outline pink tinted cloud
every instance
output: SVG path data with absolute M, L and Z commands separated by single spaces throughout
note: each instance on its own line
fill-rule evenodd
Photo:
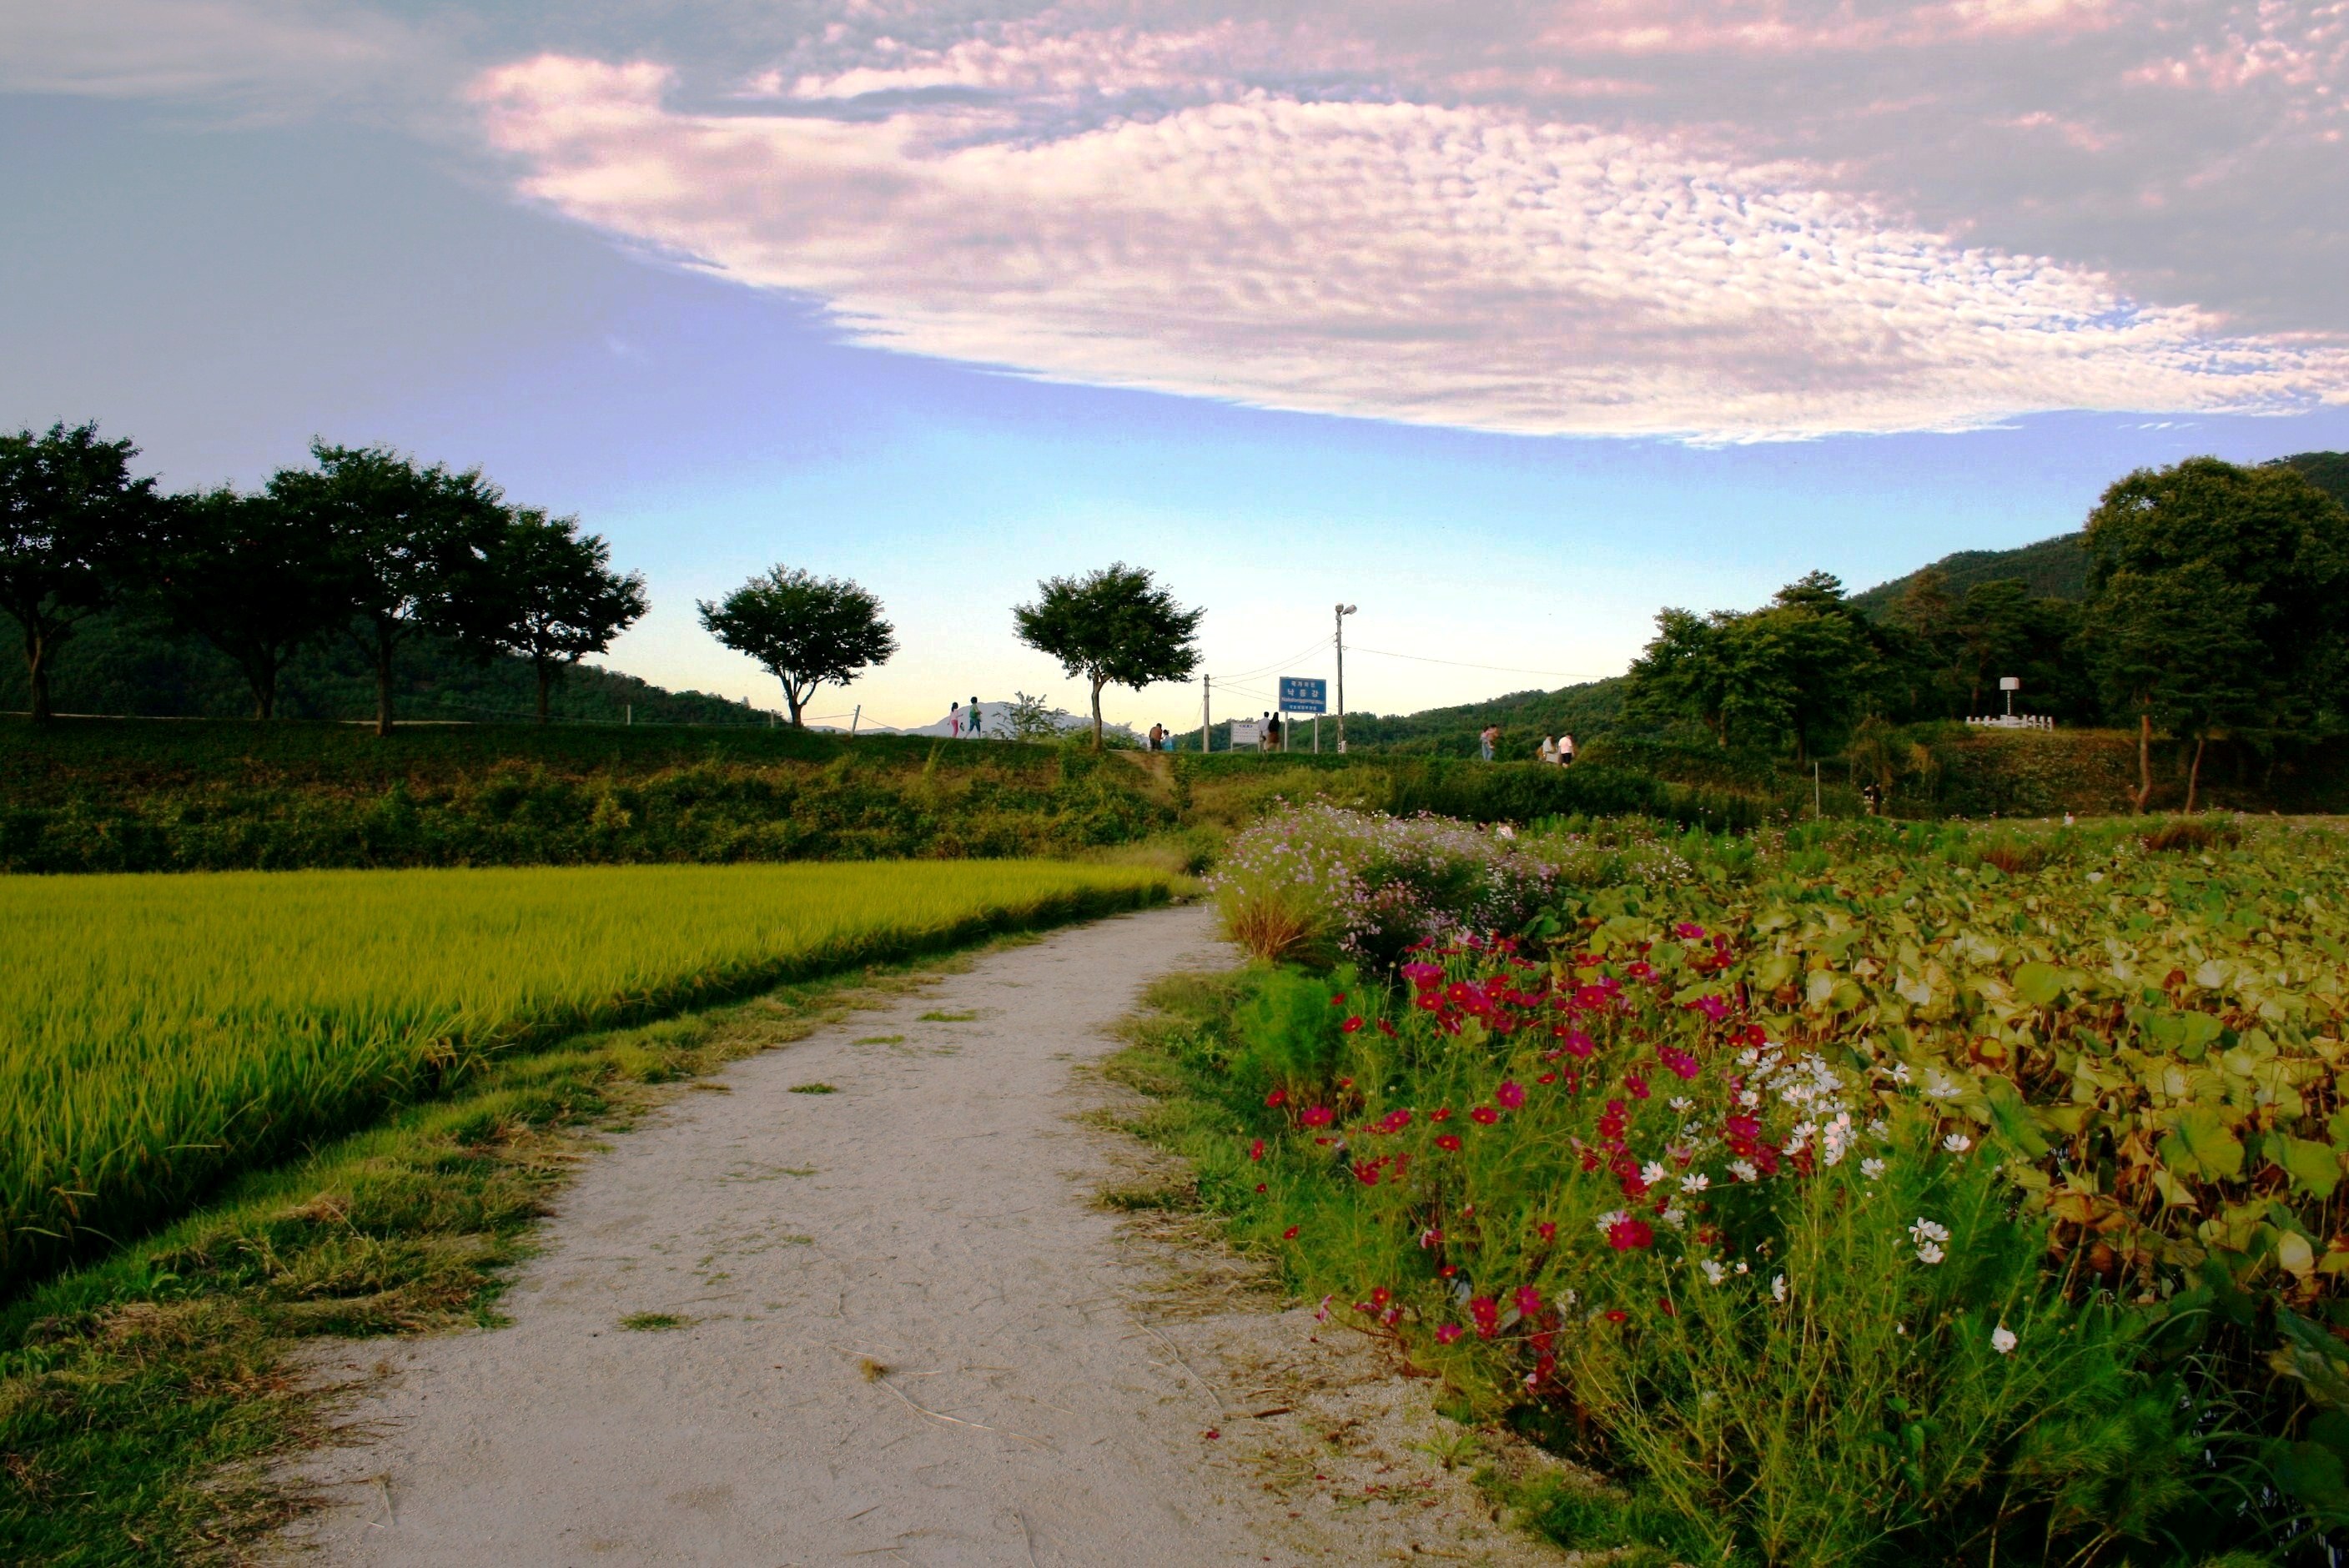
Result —
M 1164 111 L 1004 135 L 968 108 L 940 105 L 854 120 L 676 108 L 663 68 L 549 56 L 486 73 L 474 90 L 493 145 L 523 162 L 528 193 L 584 222 L 671 251 L 740 282 L 822 298 L 857 339 L 1068 380 L 1147 387 L 1285 408 L 1517 431 L 1643 433 L 1723 440 L 1972 425 L 2033 409 L 2270 410 L 2341 397 L 2349 372 L 2337 348 L 2232 336 L 2202 311 L 2137 304 L 2096 271 L 1953 242 L 1832 186 L 1800 160 L 1739 161 L 1667 133 L 1555 123 L 1506 106 L 1302 99 L 1256 90 Z M 970 49 L 952 67 L 961 81 L 1017 87 L 1019 65 Z

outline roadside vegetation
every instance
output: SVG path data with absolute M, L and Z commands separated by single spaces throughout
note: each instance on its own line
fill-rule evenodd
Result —
M 756 993 L 779 983 L 1164 898 L 1167 880 L 1148 868 L 1014 861 L 986 864 L 860 864 L 0 879 L 0 926 L 10 958 L 0 984 L 0 1300 L 61 1265 L 91 1257 L 181 1214 L 232 1176 L 271 1164 L 406 1104 L 444 1097 L 502 1057 L 579 1033 Z
M 1463 827 L 1298 812 L 1237 841 L 1218 887 L 1228 924 L 1283 965 L 1164 986 L 1120 1070 L 1166 1102 L 1139 1126 L 1194 1158 L 1202 1198 L 1330 1315 L 1445 1379 L 1463 1420 L 1507 1422 L 1606 1480 L 1521 1488 L 1510 1501 L 1563 1543 L 1692 1563 L 1807 1564 L 1965 1561 L 2240 1564 L 2329 1561 L 2349 1522 L 2349 1229 L 2340 1212 L 2349 1128 L 2337 1081 L 2349 996 L 2349 843 L 2333 829 L 2187 819 L 2066 830 L 1843 822 L 1724 837 L 1636 825 L 1554 824 L 1502 842 Z

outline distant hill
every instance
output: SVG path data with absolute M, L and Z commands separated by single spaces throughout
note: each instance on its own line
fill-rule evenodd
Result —
M 1961 594 L 1974 585 L 2001 579 L 2020 578 L 2034 595 L 2075 599 L 2085 595 L 2086 577 L 2085 532 L 2075 532 L 2007 550 L 1958 552 L 1921 570 L 1938 569 L 1948 577 L 1951 592 Z M 2318 486 L 2349 507 L 2349 452 L 2308 452 L 2278 459 L 2274 462 L 2299 469 Z M 1879 617 L 1899 598 L 1919 573 L 1913 573 L 1852 595 L 1852 601 L 1872 617 Z
M 1851 601 L 1872 618 L 1880 618 L 1924 570 L 1939 570 L 1948 578 L 1951 590 L 1958 595 L 1981 583 L 2010 578 L 2021 578 L 2033 594 L 2073 600 L 2085 593 L 2087 561 L 2085 549 L 2085 532 L 2075 532 L 2007 550 L 1957 552 L 1926 567 L 1851 596 Z

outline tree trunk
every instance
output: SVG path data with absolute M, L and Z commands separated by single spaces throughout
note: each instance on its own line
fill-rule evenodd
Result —
M 533 662 L 536 682 L 536 722 L 543 726 L 550 723 L 550 691 L 552 676 L 548 661 L 542 657 L 534 657 Z
M 274 717 L 277 679 L 281 659 L 266 648 L 252 647 L 235 658 L 254 701 L 254 717 L 256 720 L 266 721 Z
M 781 682 L 786 698 L 791 726 L 796 729 L 804 729 L 803 714 L 803 699 L 797 686 L 786 677 Z
M 2149 768 L 2150 721 L 2149 710 L 2141 709 L 2138 744 L 2139 788 L 2134 799 L 2134 813 L 2140 815 L 2145 813 L 2152 789 Z
M 2189 789 L 2185 810 L 2189 816 L 2195 812 L 2198 799 L 2199 769 L 2202 763 L 2207 739 L 2206 736 L 2197 736 L 2189 772 Z
M 36 622 L 26 633 L 31 720 L 36 723 L 47 723 L 52 717 L 48 679 L 48 661 L 55 644 Z
M 1097 676 L 1092 683 L 1092 749 L 1097 752 L 1103 748 L 1103 726 L 1100 697 L 1106 679 Z
M 377 733 L 378 738 L 388 738 L 393 732 L 392 663 L 395 634 L 387 622 L 378 621 L 376 627 L 376 667 L 378 701 Z

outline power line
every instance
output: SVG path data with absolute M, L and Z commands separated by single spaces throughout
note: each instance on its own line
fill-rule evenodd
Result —
M 1236 681 L 1287 670 L 1303 662 L 1331 644 L 1332 638 L 1322 638 L 1304 650 L 1286 659 L 1251 669 L 1237 672 L 1230 676 L 1216 676 L 1218 680 Z
M 1507 673 L 1529 674 L 1552 676 L 1568 680 L 1584 681 L 1603 678 L 1585 672 L 1566 672 L 1515 666 L 1502 666 L 1372 649 L 1355 645 L 1351 651 L 1420 662 Z

